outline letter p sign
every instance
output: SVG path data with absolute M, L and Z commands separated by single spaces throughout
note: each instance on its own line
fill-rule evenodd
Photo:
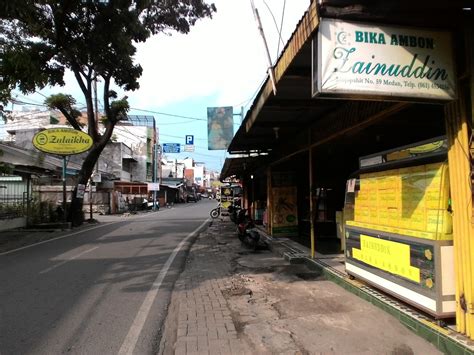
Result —
M 194 145 L 194 136 L 192 135 L 186 135 L 185 138 L 186 145 Z

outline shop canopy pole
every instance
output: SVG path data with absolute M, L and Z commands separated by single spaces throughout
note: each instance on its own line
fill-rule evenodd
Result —
M 267 172 L 267 230 L 268 234 L 272 235 L 273 218 L 272 214 L 273 202 L 273 196 L 271 179 L 271 167 L 268 167 Z
M 309 186 L 310 194 L 309 198 L 310 204 L 310 227 L 311 249 L 311 258 L 315 258 L 315 233 L 314 212 L 314 204 L 313 200 L 314 196 L 313 179 L 313 158 L 312 156 L 313 148 L 309 148 Z

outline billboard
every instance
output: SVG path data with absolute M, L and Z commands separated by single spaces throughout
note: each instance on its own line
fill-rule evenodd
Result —
M 208 125 L 208 150 L 223 150 L 227 149 L 233 137 L 233 107 L 207 107 Z

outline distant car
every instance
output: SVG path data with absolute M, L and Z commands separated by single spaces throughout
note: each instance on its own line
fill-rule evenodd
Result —
M 187 197 L 187 202 L 191 202 L 192 201 L 196 203 L 197 202 L 197 198 L 196 194 L 188 194 Z

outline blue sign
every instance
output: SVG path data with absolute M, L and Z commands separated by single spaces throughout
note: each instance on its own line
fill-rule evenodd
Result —
M 186 145 L 194 145 L 194 136 L 192 135 L 186 135 L 185 138 Z
M 180 153 L 180 144 L 178 143 L 164 143 L 163 146 L 163 153 Z

